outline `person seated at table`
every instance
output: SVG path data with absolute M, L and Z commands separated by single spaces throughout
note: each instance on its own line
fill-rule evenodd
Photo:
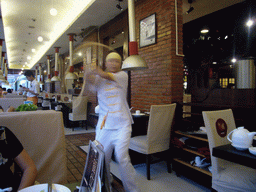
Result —
M 18 93 L 19 95 L 23 95 L 24 89 L 23 91 L 23 86 L 21 85 L 19 85 Z
M 27 80 L 31 82 L 30 87 L 31 88 L 27 88 L 23 87 L 23 90 L 26 91 L 27 91 L 27 99 L 28 101 L 32 101 L 34 102 L 32 103 L 36 105 L 38 101 L 38 97 L 37 96 L 39 95 L 40 91 L 40 86 L 38 82 L 38 80 L 37 82 L 32 71 L 29 70 L 24 73 L 25 77 L 26 75 Z
M 9 106 L 9 109 L 8 107 L 7 112 L 15 112 L 15 108 L 13 106 Z
M 34 184 L 36 176 L 37 176 L 37 170 L 35 165 L 33 161 L 25 150 L 20 142 L 17 138 L 7 127 L 1 126 L 0 127 L 0 189 L 3 189 L 7 188 L 12 187 L 12 192 L 25 188 Z M 16 174 L 12 172 L 11 167 L 12 166 L 14 162 L 15 162 L 20 169 L 22 173 L 21 178 Z

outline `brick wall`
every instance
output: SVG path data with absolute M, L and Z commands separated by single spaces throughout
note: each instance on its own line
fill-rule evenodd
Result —
M 136 29 L 137 42 L 139 43 L 139 21 L 144 18 L 156 12 L 157 38 L 157 43 L 143 48 L 139 48 L 139 53 L 146 61 L 149 67 L 147 70 L 134 71 L 131 72 L 131 106 L 142 111 L 149 111 L 151 105 L 156 104 L 162 104 L 171 103 L 183 100 L 183 57 L 179 56 L 176 56 L 176 37 L 175 14 L 175 0 L 138 0 L 135 5 Z M 122 30 L 128 30 L 126 25 L 128 21 L 127 15 L 127 11 L 125 11 L 108 23 L 100 27 L 100 42 L 106 44 L 109 37 L 116 35 Z M 178 20 L 179 54 L 183 54 L 182 27 L 182 0 L 177 0 L 178 4 Z M 85 41 L 97 41 L 97 31 L 86 38 Z M 93 104 L 92 107 L 96 106 L 96 96 L 94 96 L 89 98 Z M 127 50 L 124 49 L 124 57 L 126 57 Z
M 156 12 L 156 25 L 157 31 L 156 44 L 145 47 L 139 48 L 139 53 L 146 61 L 149 68 L 145 70 L 135 71 L 131 71 L 131 106 L 142 111 L 149 111 L 151 105 L 156 104 L 163 104 L 182 101 L 183 95 L 183 57 L 176 56 L 176 41 L 175 12 L 175 0 L 140 0 L 135 4 L 136 32 L 137 41 L 139 44 L 139 21 L 144 18 Z M 179 50 L 179 54 L 182 54 L 182 48 L 183 44 L 182 39 L 182 1 L 178 0 L 178 8 Z

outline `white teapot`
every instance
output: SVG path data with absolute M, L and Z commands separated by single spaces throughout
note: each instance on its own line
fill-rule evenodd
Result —
M 237 127 L 239 128 L 235 129 L 228 134 L 227 138 L 231 143 L 232 146 L 239 150 L 245 150 L 252 146 L 253 139 L 256 134 L 256 132 L 250 132 L 246 129 L 243 127 Z M 232 133 L 232 139 L 231 141 L 230 136 Z

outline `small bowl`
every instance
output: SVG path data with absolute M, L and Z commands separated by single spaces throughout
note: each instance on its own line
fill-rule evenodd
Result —
M 250 153 L 254 155 L 256 155 L 256 147 L 250 147 L 249 150 Z

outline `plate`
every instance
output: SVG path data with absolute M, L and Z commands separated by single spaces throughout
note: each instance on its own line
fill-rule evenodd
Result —
M 21 192 L 47 192 L 48 190 L 48 184 L 40 184 L 38 185 L 34 185 L 23 189 L 18 192 Z M 71 192 L 71 190 L 64 186 L 59 184 L 52 184 L 52 192 Z
M 131 114 L 134 116 L 144 116 L 146 114 L 142 113 L 138 114 L 134 113 Z
M 250 153 L 254 155 L 256 155 L 256 147 L 250 147 L 249 150 Z

